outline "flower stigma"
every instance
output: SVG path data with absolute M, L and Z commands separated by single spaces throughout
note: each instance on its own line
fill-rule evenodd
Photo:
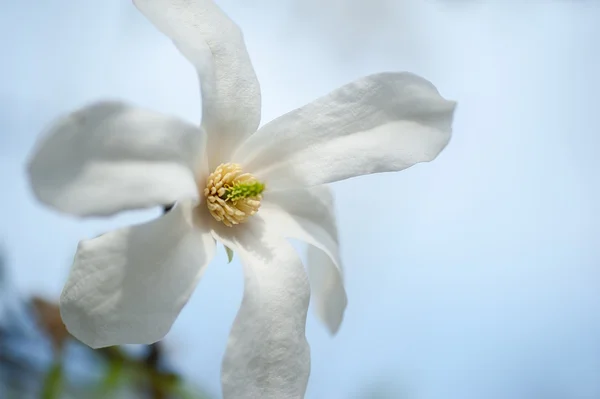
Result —
M 259 181 L 251 174 L 243 172 L 240 165 L 231 163 L 226 163 L 218 166 L 213 173 L 209 175 L 204 193 L 207 200 L 207 206 L 210 213 L 215 220 L 222 222 L 229 227 L 245 222 L 248 218 L 256 213 L 259 209 L 265 185 Z

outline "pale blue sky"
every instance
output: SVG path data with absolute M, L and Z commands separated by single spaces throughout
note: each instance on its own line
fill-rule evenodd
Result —
M 534 385 L 562 388 L 570 399 L 590 399 L 600 397 L 600 203 L 598 118 L 600 5 L 589 2 L 504 2 L 503 6 L 479 1 L 415 2 L 372 1 L 372 7 L 340 9 L 312 0 L 295 9 L 285 1 L 259 0 L 252 7 L 238 0 L 218 2 L 241 25 L 263 89 L 264 122 L 362 75 L 389 70 L 411 70 L 432 80 L 444 96 L 459 101 L 452 142 L 436 161 L 400 173 L 363 177 L 334 185 L 350 303 L 340 333 L 333 339 L 311 316 L 307 334 L 312 349 L 313 367 L 307 398 L 352 399 L 372 381 L 405 388 L 416 399 L 531 399 Z M 101 221 L 83 222 L 55 214 L 34 202 L 24 180 L 23 163 L 38 133 L 56 115 L 100 98 L 120 98 L 195 121 L 200 120 L 198 87 L 193 69 L 127 0 L 55 0 L 51 2 L 0 0 L 0 179 L 2 183 L 0 237 L 9 251 L 13 278 L 22 294 L 39 293 L 51 298 L 58 296 L 78 241 L 112 228 L 158 215 L 152 211 Z M 168 337 L 168 346 L 186 374 L 218 393 L 220 360 L 242 292 L 239 262 L 227 265 L 221 252 Z

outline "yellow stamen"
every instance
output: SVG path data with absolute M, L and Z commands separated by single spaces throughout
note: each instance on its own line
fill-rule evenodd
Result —
M 241 167 L 236 164 L 229 163 L 219 165 L 215 170 L 208 178 L 204 194 L 207 199 L 207 206 L 210 213 L 216 220 L 221 222 L 230 227 L 244 222 L 258 211 L 265 186 L 252 175 L 247 173 L 243 173 Z

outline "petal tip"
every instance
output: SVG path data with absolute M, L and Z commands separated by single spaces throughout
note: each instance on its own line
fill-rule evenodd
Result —
M 339 331 L 341 324 L 341 320 L 340 322 L 334 325 L 335 324 L 327 324 L 327 331 L 328 331 L 330 336 L 332 337 L 336 336 Z
M 66 329 L 72 337 L 93 349 L 105 347 L 110 345 L 103 345 L 102 339 L 98 339 L 95 328 L 90 328 L 88 318 L 81 314 L 82 312 L 71 298 L 63 293 L 60 299 L 60 306 L 59 306 L 61 318 Z

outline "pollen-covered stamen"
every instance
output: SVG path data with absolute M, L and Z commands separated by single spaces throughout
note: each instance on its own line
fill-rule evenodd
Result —
M 208 178 L 204 194 L 207 199 L 207 206 L 211 214 L 216 220 L 221 222 L 230 227 L 246 221 L 248 217 L 253 215 L 258 211 L 264 188 L 264 184 L 260 182 L 252 175 L 247 173 L 243 173 L 241 167 L 236 164 L 229 163 L 219 165 L 215 170 Z

